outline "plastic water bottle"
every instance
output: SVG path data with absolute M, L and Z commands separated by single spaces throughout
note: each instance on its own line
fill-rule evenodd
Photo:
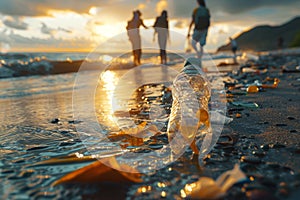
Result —
M 191 146 L 194 153 L 198 154 L 201 145 L 206 134 L 212 134 L 209 119 L 208 104 L 211 93 L 211 87 L 201 68 L 201 60 L 194 58 L 188 58 L 183 68 L 173 82 L 173 86 L 172 93 L 173 101 L 167 131 L 170 144 L 173 153 L 176 154 L 182 153 L 183 146 Z

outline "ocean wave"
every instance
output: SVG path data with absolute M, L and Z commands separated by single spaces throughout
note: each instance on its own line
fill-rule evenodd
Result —
M 113 70 L 118 69 L 126 69 L 131 68 L 134 66 L 131 60 L 131 55 L 119 56 L 114 55 L 98 54 L 94 54 L 91 56 L 81 53 L 17 53 L 9 53 L 7 54 L 0 54 L 0 78 L 17 77 L 21 76 L 44 75 L 71 73 L 77 72 L 81 70 L 80 66 L 84 65 L 83 70 L 96 70 L 100 68 L 106 67 Z
M 70 73 L 77 72 L 83 70 L 96 70 L 105 68 L 111 70 L 129 69 L 134 67 L 132 59 L 131 53 L 121 55 L 116 53 L 107 54 L 95 53 L 91 54 L 83 53 L 13 53 L 1 54 L 0 52 L 0 78 L 4 78 L 37 75 L 46 75 Z M 184 59 L 190 56 L 195 56 L 194 54 L 182 55 L 184 54 L 169 53 L 168 56 L 169 60 L 168 65 L 175 65 L 184 62 Z M 232 59 L 231 53 L 208 54 L 204 55 L 203 61 L 216 60 Z M 143 53 L 143 63 L 159 64 L 160 59 L 158 53 Z M 244 55 L 239 55 L 237 56 L 241 57 Z M 82 64 L 85 66 L 81 68 Z

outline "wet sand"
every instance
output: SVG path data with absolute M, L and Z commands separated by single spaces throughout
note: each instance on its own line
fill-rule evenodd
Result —
M 235 145 L 230 145 L 226 147 L 218 144 L 212 154 L 220 154 L 220 149 L 225 152 L 225 166 L 228 161 L 234 163 L 240 162 L 242 169 L 246 174 L 250 178 L 251 182 L 243 185 L 241 189 L 233 188 L 225 199 L 295 199 L 299 198 L 300 184 L 300 120 L 300 109 L 299 105 L 300 99 L 300 73 L 283 73 L 282 68 L 292 60 L 299 60 L 299 55 L 287 56 L 278 55 L 276 56 L 268 56 L 260 61 L 252 64 L 252 68 L 268 69 L 268 73 L 262 74 L 252 73 L 244 74 L 245 78 L 240 79 L 239 82 L 251 82 L 254 80 L 262 80 L 267 77 L 275 78 L 279 78 L 280 82 L 278 88 L 268 88 L 261 92 L 244 95 L 233 95 L 228 101 L 233 101 L 254 102 L 258 104 L 259 108 L 252 108 L 240 107 L 229 105 L 228 110 L 228 115 L 234 118 L 233 122 L 226 126 L 222 135 L 228 135 L 236 141 Z M 207 166 L 212 170 L 216 169 L 211 164 Z M 211 159 L 207 159 L 209 164 Z M 227 161 L 226 157 L 229 157 Z
M 191 151 L 189 150 L 177 161 L 151 175 L 145 176 L 143 183 L 130 185 L 110 184 L 106 183 L 51 187 L 51 183 L 67 173 L 88 164 L 83 162 L 80 166 L 74 164 L 54 166 L 45 166 L 37 167 L 32 164 L 54 157 L 61 156 L 77 152 L 86 153 L 86 149 L 78 137 L 74 125 L 76 121 L 72 115 L 72 91 L 75 74 L 69 74 L 56 76 L 32 77 L 27 81 L 21 78 L 14 80 L 11 87 L 7 87 L 3 94 L 2 105 L 7 105 L 2 114 L 4 124 L 1 129 L 3 150 L 1 156 L 1 179 L 7 183 L 0 188 L 0 194 L 6 194 L 10 197 L 41 199 L 71 199 L 83 198 L 92 199 L 125 199 L 160 199 L 164 193 L 167 199 L 182 199 L 180 191 L 187 183 L 191 183 L 203 176 L 208 176 L 215 179 L 222 173 L 233 168 L 235 163 L 239 163 L 242 170 L 250 180 L 232 187 L 223 199 L 297 199 L 300 188 L 300 148 L 299 105 L 300 73 L 282 73 L 282 66 L 293 60 L 299 60 L 299 56 L 278 56 L 268 57 L 260 61 L 252 62 L 246 66 L 255 69 L 259 67 L 261 71 L 268 69 L 268 73 L 242 73 L 235 76 L 235 80 L 242 84 L 256 80 L 263 80 L 268 77 L 281 79 L 278 88 L 267 89 L 263 92 L 239 95 L 235 94 L 227 98 L 228 102 L 254 102 L 258 104 L 258 108 L 241 107 L 228 104 L 228 116 L 235 118 L 231 123 L 225 126 L 219 141 L 213 150 L 204 160 L 204 167 L 200 172 L 196 162 L 190 160 Z M 107 89 L 112 81 L 111 76 L 108 76 Z M 168 142 L 166 137 L 161 137 L 161 143 Z M 18 91 L 14 91 L 14 84 L 18 86 Z M 87 86 L 83 85 L 81 90 L 86 90 Z M 241 94 L 244 90 L 238 90 Z M 104 96 L 98 96 L 103 100 Z M 11 93 L 11 97 L 6 96 Z

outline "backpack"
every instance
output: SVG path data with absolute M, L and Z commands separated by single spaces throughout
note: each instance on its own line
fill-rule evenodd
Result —
M 205 7 L 200 6 L 197 10 L 195 14 L 195 29 L 198 30 L 202 30 L 207 29 L 210 25 L 210 15 L 209 10 Z

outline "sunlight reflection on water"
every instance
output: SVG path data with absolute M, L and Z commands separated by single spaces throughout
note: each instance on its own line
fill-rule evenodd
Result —
M 0 130 L 0 154 L 1 158 L 0 167 L 2 173 L 0 177 L 0 181 L 6 184 L 5 188 L 6 194 L 16 198 L 21 197 L 24 199 L 39 195 L 43 197 L 43 192 L 53 192 L 49 199 L 55 199 L 60 193 L 64 192 L 62 188 L 50 188 L 51 182 L 70 171 L 74 170 L 87 164 L 44 167 L 33 167 L 32 164 L 52 157 L 68 155 L 72 153 L 78 153 L 86 155 L 87 151 L 78 136 L 74 124 L 79 122 L 74 119 L 72 105 L 72 93 L 74 81 L 76 74 L 64 74 L 66 75 L 24 77 L 1 80 L 0 89 L 0 119 L 1 123 Z M 94 104 L 98 122 L 107 127 L 106 132 L 117 130 L 120 128 L 116 122 L 117 115 L 115 111 L 123 111 L 128 114 L 124 117 L 129 117 L 129 110 L 137 103 L 130 99 L 134 97 L 133 91 L 126 88 L 128 86 L 120 84 L 120 78 L 124 75 L 125 71 L 107 71 L 102 74 L 102 78 L 97 87 L 95 93 L 95 100 Z M 155 88 L 145 88 L 144 94 L 147 100 L 157 100 L 158 107 L 161 100 L 155 98 L 160 96 L 162 86 Z M 149 77 L 142 77 L 138 74 L 135 76 L 128 76 L 134 84 L 139 79 L 155 77 L 163 78 L 167 74 L 161 69 L 156 69 L 154 73 L 150 73 Z M 79 91 L 83 93 L 91 83 L 87 81 L 78 87 Z M 122 95 L 126 97 L 123 104 L 113 101 L 114 98 L 121 99 Z M 86 101 L 85 96 L 80 99 L 83 105 L 91 103 Z M 179 69 L 183 66 L 180 62 L 178 66 L 171 66 L 175 69 Z M 84 72 L 87 78 L 95 72 Z M 135 85 L 133 89 L 137 89 L 141 85 Z M 170 84 L 171 80 L 166 79 L 166 83 Z M 9 195 L 9 191 L 16 191 Z M 29 173 L 28 168 L 34 171 Z M 116 93 L 117 86 L 120 88 Z M 162 116 L 167 113 L 161 112 Z M 81 193 L 77 191 L 72 191 L 75 193 Z M 109 147 L 101 146 L 104 149 Z M 127 83 L 124 79 L 123 83 Z M 188 169 L 185 173 L 189 173 Z

